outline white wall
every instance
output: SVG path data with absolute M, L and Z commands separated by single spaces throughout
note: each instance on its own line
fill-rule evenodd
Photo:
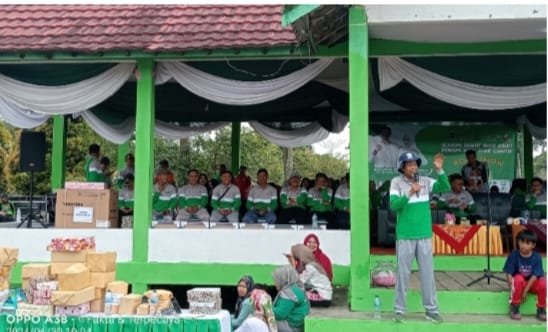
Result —
M 122 229 L 118 230 L 94 229 L 23 229 L 0 229 L 0 247 L 14 247 L 19 248 L 19 256 L 18 261 L 27 262 L 49 262 L 51 256 L 46 247 L 51 243 L 51 238 L 62 237 L 71 237 L 94 236 L 96 244 L 96 251 L 117 251 L 117 262 L 124 262 L 131 261 L 132 253 L 132 234 L 131 230 Z
M 308 230 L 269 230 L 243 229 L 239 230 L 227 229 L 151 229 L 149 236 L 149 262 L 205 262 L 259 264 L 285 264 L 288 260 L 281 254 L 290 252 L 291 245 L 303 242 L 305 236 L 312 232 Z M 316 232 L 319 237 L 322 249 L 330 258 L 333 264 L 344 265 L 350 265 L 350 231 L 335 231 L 321 230 Z

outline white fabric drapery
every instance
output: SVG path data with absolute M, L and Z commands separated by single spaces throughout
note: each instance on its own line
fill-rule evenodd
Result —
M 135 117 L 129 117 L 119 124 L 109 124 L 100 119 L 92 111 L 87 111 L 78 114 L 82 116 L 82 117 L 97 134 L 116 144 L 121 144 L 130 139 L 135 129 Z M 229 122 L 217 122 L 196 126 L 180 126 L 170 123 L 156 120 L 155 125 L 155 134 L 158 136 L 169 139 L 180 139 L 189 137 L 219 129 L 229 124 Z
M 128 79 L 132 73 L 135 66 L 135 63 L 121 63 L 92 78 L 70 84 L 58 86 L 42 86 L 19 81 L 0 74 L 0 96 L 23 109 L 31 110 L 37 113 L 51 114 L 66 114 L 75 113 L 87 110 L 95 106 L 114 94 Z
M 314 122 L 302 128 L 294 130 L 280 130 L 269 127 L 255 121 L 248 122 L 251 127 L 269 141 L 283 147 L 297 147 L 309 145 L 320 141 L 328 137 L 329 132 L 318 123 Z
M 0 118 L 5 121 L 9 124 L 13 126 L 18 128 L 29 129 L 34 128 L 42 124 L 48 120 L 49 115 L 36 113 L 31 110 L 25 109 L 18 106 L 12 102 L 7 99 L 0 97 Z
M 379 57 L 379 75 L 381 91 L 391 88 L 403 80 L 405 80 L 422 91 L 438 99 L 451 104 L 472 109 L 487 110 L 496 110 L 522 108 L 546 102 L 546 83 L 519 87 L 508 87 L 486 86 L 459 81 L 431 72 L 397 57 Z
M 516 121 L 518 125 L 522 125 L 527 127 L 532 136 L 538 139 L 545 139 L 547 135 L 547 129 L 542 127 L 539 127 L 530 122 L 528 118 L 524 115 L 522 115 L 518 117 Z
M 178 83 L 186 89 L 199 96 L 208 100 L 223 104 L 232 105 L 251 105 L 263 103 L 277 99 L 286 95 L 296 90 L 312 80 L 320 73 L 332 63 L 333 59 L 326 58 L 317 60 L 317 61 L 303 68 L 285 76 L 270 80 L 258 81 L 240 81 L 228 79 L 206 73 L 181 62 L 160 62 L 156 69 L 157 78 L 156 79 L 157 84 L 169 81 L 169 76 L 173 77 Z

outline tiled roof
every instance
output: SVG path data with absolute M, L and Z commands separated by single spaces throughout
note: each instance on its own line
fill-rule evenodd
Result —
M 161 51 L 179 51 L 230 48 L 283 46 L 295 44 L 297 40 L 291 27 L 282 28 L 281 21 L 283 5 L 210 5 L 206 6 L 192 5 L 186 6 L 180 5 L 0 5 L 0 52 L 23 51 L 66 51 L 89 52 L 123 50 L 136 50 L 152 52 Z

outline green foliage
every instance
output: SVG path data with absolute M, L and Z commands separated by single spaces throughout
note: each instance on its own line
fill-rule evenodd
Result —
M 214 132 L 180 140 L 155 139 L 155 165 L 157 166 L 160 160 L 167 158 L 180 186 L 185 182 L 187 170 L 195 168 L 211 177 L 216 171 L 216 165 L 223 163 L 230 168 L 231 160 L 231 128 L 228 126 Z M 83 168 L 89 144 L 96 143 L 101 146 L 102 154 L 109 157 L 111 161 L 111 168 L 122 168 L 117 166 L 117 146 L 100 137 L 83 121 L 70 119 L 67 124 L 66 169 L 66 181 L 84 181 L 84 172 Z M 248 173 L 254 180 L 257 169 L 266 168 L 269 172 L 271 181 L 281 184 L 285 181 L 282 148 L 269 142 L 250 128 L 243 127 L 241 131 L 241 164 L 248 166 Z M 0 169 L 2 173 L 0 180 L 0 190 L 23 194 L 28 193 L 29 175 L 18 171 L 19 161 L 19 130 L 0 122 Z M 325 172 L 328 176 L 339 178 L 347 172 L 348 166 L 346 161 L 335 158 L 330 155 L 319 155 L 314 153 L 311 147 L 294 148 L 294 171 L 305 177 L 313 177 L 318 172 Z M 53 121 L 51 120 L 36 130 L 45 132 L 48 147 L 46 157 L 46 171 L 35 173 L 35 193 L 42 194 L 50 192 L 52 125 Z M 134 142 L 130 143 L 130 151 L 134 151 Z

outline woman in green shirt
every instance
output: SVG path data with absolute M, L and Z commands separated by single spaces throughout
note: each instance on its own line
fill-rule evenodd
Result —
M 278 294 L 274 301 L 274 314 L 277 324 L 278 332 L 300 332 L 304 331 L 304 320 L 310 309 L 310 305 L 305 294 L 304 287 L 294 267 L 287 265 L 276 268 L 273 274 L 275 284 Z
M 244 275 L 246 276 L 241 277 L 238 283 L 237 288 L 238 298 L 236 303 L 234 315 L 232 319 L 232 323 L 233 329 L 237 328 L 244 322 L 247 317 L 253 313 L 252 305 L 250 299 L 250 295 L 254 287 L 254 281 L 252 277 L 248 275 Z

